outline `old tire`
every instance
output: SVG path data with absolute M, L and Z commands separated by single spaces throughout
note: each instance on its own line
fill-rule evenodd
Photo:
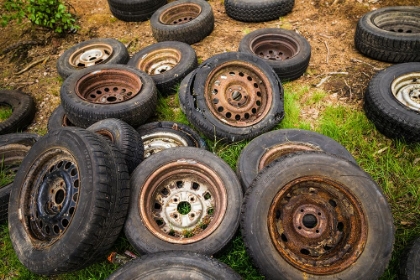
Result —
M 170 251 L 146 255 L 130 262 L 119 269 L 109 276 L 108 280 L 140 280 L 163 279 L 189 279 L 228 280 L 240 280 L 241 278 L 235 271 L 225 264 L 213 258 L 192 252 Z
M 56 64 L 57 70 L 60 76 L 65 79 L 72 74 L 86 68 L 94 65 L 107 64 L 126 64 L 129 59 L 129 54 L 127 49 L 123 43 L 115 39 L 109 38 L 95 38 L 79 43 L 65 51 L 58 59 Z
M 146 122 L 148 118 L 154 114 L 157 102 L 157 90 L 151 77 L 142 71 L 126 65 L 115 65 L 99 65 L 90 67 L 79 71 L 68 77 L 64 82 L 60 90 L 60 94 L 62 105 L 69 120 L 77 126 L 85 128 L 100 120 L 108 118 L 115 118 L 120 119 L 132 126 L 136 127 Z
M 282 82 L 296 79 L 303 75 L 307 68 L 308 67 L 311 55 L 311 47 L 309 43 L 304 37 L 293 31 L 277 28 L 262 28 L 254 31 L 244 36 L 240 42 L 238 51 L 256 55 L 263 59 L 272 67 L 279 77 Z
M 267 279 L 301 279 L 304 274 L 306 279 L 379 279 L 387 266 L 391 256 L 394 240 L 394 232 L 393 217 L 385 196 L 371 177 L 356 165 L 346 160 L 320 152 L 313 151 L 290 154 L 272 163 L 259 174 L 247 191 L 242 209 L 241 230 L 248 253 L 259 270 Z
M 322 151 L 348 160 L 356 164 L 356 162 L 352 155 L 342 145 L 330 138 L 321 134 L 311 131 L 295 129 L 281 129 L 279 130 L 271 131 L 263 134 L 253 139 L 242 151 L 237 162 L 236 173 L 241 182 L 244 191 L 249 187 L 254 179 L 262 169 L 273 161 L 283 156 L 300 151 Z
M 178 99 L 181 111 L 186 115 L 190 110 L 194 108 L 193 106 L 193 102 L 192 93 L 193 90 L 192 85 L 193 87 L 196 71 L 197 70 L 194 70 L 191 72 L 181 81 L 178 92 Z
M 117 147 L 122 154 L 127 165 L 128 172 L 130 173 L 140 164 L 143 159 L 144 152 L 144 148 L 142 139 L 138 132 L 132 127 L 123 121 L 118 119 L 104 119 L 93 124 L 86 129 L 91 131 L 103 136 Z
M 407 142 L 420 142 L 420 62 L 413 62 L 394 65 L 383 70 L 374 76 L 371 80 L 365 93 L 364 104 L 364 109 L 367 117 L 374 123 L 376 127 L 381 133 L 390 138 L 401 139 Z
M 279 17 L 284 16 L 292 11 L 294 4 L 294 0 L 262 0 L 258 1 L 250 0 L 225 0 L 224 3 L 225 9 L 228 16 L 236 20 L 246 22 L 262 22 L 274 20 L 279 19 Z
M 182 250 L 211 255 L 221 250 L 233 237 L 239 224 L 240 208 L 242 201 L 242 192 L 239 181 L 233 171 L 223 160 L 206 150 L 190 147 L 180 147 L 173 149 L 166 149 L 144 160 L 133 173 L 131 177 L 131 185 L 132 189 L 131 204 L 124 231 L 129 242 L 139 253 L 152 253 L 170 250 Z
M 187 146 L 207 149 L 207 145 L 197 132 L 192 129 L 188 126 L 183 124 L 169 121 L 159 121 L 145 124 L 137 128 L 137 130 L 144 144 L 144 157 L 146 158 L 165 149 L 179 147 L 187 147 Z
M 420 62 L 420 40 L 418 39 L 420 35 L 420 7 L 412 6 L 397 6 L 395 7 L 383 7 L 367 13 L 360 18 L 356 27 L 355 40 L 355 46 L 358 51 L 367 56 L 378 60 L 397 63 L 408 62 Z
M 15 133 L 20 131 L 26 128 L 32 121 L 35 115 L 36 110 L 35 105 L 33 98 L 29 95 L 20 91 L 16 90 L 12 90 L 0 89 L 0 104 L 4 104 L 9 106 L 12 108 L 12 112 L 11 116 L 4 121 L 0 122 L 0 134 Z
M 153 44 L 141 50 L 132 56 L 128 63 L 128 64 L 150 75 L 155 83 L 159 92 L 165 95 L 172 94 L 176 92 L 175 88 L 185 76 L 198 66 L 197 57 L 194 49 L 186 43 L 173 41 L 167 41 Z
M 400 271 L 398 279 L 403 280 L 413 280 L 420 279 L 420 237 L 418 237 L 408 246 L 406 248 L 402 259 L 400 263 Z
M 50 275 L 73 271 L 83 268 L 104 257 L 119 235 L 123 226 L 128 207 L 130 190 L 128 174 L 125 163 L 119 151 L 108 143 L 98 135 L 80 128 L 69 127 L 53 131 L 37 141 L 22 162 L 16 176 L 13 189 L 10 196 L 8 222 L 11 241 L 18 258 L 23 265 L 35 274 Z
M 158 42 L 167 41 L 179 41 L 189 44 L 193 44 L 202 40 L 212 32 L 214 27 L 214 16 L 210 4 L 203 0 L 179 0 L 167 4 L 157 10 L 152 16 L 150 20 L 153 36 Z
M 38 135 L 30 133 L 12 133 L 0 136 L 0 150 L 1 166 L 2 172 L 5 172 L 6 174 L 14 177 L 22 161 L 28 152 L 35 142 L 39 139 Z M 0 185 L 0 223 L 7 221 L 8 213 L 8 209 L 9 199 L 10 193 L 13 187 L 13 180 L 5 185 Z
M 108 0 L 109 7 L 111 12 L 117 19 L 128 22 L 139 22 L 148 20 L 156 10 L 167 3 L 167 0 Z
M 69 119 L 68 119 L 66 114 L 62 105 L 59 105 L 52 113 L 49 118 L 48 121 L 47 128 L 49 132 L 58 129 L 69 126 L 74 126 Z

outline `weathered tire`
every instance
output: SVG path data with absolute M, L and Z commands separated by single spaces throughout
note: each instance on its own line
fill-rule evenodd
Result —
M 385 196 L 371 177 L 356 165 L 346 160 L 320 152 L 311 151 L 290 154 L 281 158 L 262 170 L 247 191 L 242 209 L 241 230 L 248 253 L 259 270 L 267 279 L 303 279 L 326 279 L 379 279 L 387 266 L 391 256 L 394 240 L 394 232 L 393 217 Z
M 181 111 L 186 115 L 190 110 L 194 108 L 193 103 L 193 99 L 192 95 L 193 87 L 196 71 L 197 70 L 194 70 L 191 72 L 186 76 L 184 78 L 181 82 L 180 85 L 178 92 L 178 99 L 180 106 Z
M 360 18 L 356 27 L 355 40 L 355 47 L 363 54 L 374 59 L 389 62 L 401 63 L 402 62 L 416 62 L 420 61 L 420 7 L 416 6 L 398 6 L 394 7 L 383 7 L 367 13 Z
M 184 107 L 193 107 L 187 115 L 190 122 L 209 139 L 225 142 L 235 142 L 253 138 L 275 127 L 284 117 L 283 101 L 284 97 L 283 88 L 277 76 L 271 67 L 263 60 L 253 55 L 237 52 L 229 52 L 215 55 L 201 64 L 195 73 L 193 89 L 194 96 L 189 95 L 186 99 L 193 101 Z
M 12 134 L 0 135 L 0 150 L 1 166 L 2 172 L 14 177 L 22 161 L 34 143 L 39 139 L 38 135 L 30 133 L 10 133 Z M 13 179 L 12 182 L 4 185 L 0 185 L 0 223 L 7 221 L 8 213 L 8 209 L 9 199 L 10 193 L 13 187 Z
M 236 173 L 241 182 L 242 187 L 245 192 L 259 172 L 273 161 L 288 154 L 303 151 L 313 150 L 314 151 L 322 151 L 345 159 L 357 164 L 355 159 L 342 145 L 330 138 L 321 134 L 311 131 L 295 129 L 280 129 L 262 134 L 251 141 L 242 151 L 237 162 Z
M 10 117 L 6 120 L 0 123 L 0 134 L 16 133 L 26 128 L 32 121 L 35 115 L 35 104 L 33 98 L 29 95 L 20 91 L 12 90 L 0 89 L 0 104 L 6 104 L 12 108 L 12 113 Z
M 308 67 L 311 55 L 311 47 L 309 43 L 304 37 L 293 31 L 277 28 L 262 28 L 254 31 L 244 36 L 240 42 L 239 47 L 239 51 L 255 55 L 263 59 L 272 67 L 279 77 L 282 82 L 296 79 L 303 75 L 307 68 Z
M 130 207 L 124 230 L 126 236 L 131 245 L 140 253 L 151 253 L 170 250 L 182 250 L 211 255 L 221 250 L 233 237 L 239 224 L 240 208 L 242 201 L 242 192 L 239 181 L 233 171 L 223 160 L 206 150 L 190 147 L 180 147 L 172 149 L 166 149 L 146 159 L 136 168 L 131 177 L 132 194 Z
M 364 104 L 364 108 L 366 115 L 375 125 L 378 130 L 387 137 L 405 140 L 407 142 L 420 142 L 420 62 L 413 62 L 394 65 L 383 70 L 372 78 L 365 93 Z
M 60 94 L 62 105 L 69 120 L 77 126 L 84 128 L 98 121 L 108 118 L 115 118 L 120 119 L 132 126 L 136 127 L 146 122 L 148 118 L 154 114 L 157 102 L 157 90 L 151 77 L 142 71 L 126 65 L 99 65 L 90 67 L 73 74 L 66 79 L 61 87 Z
M 62 105 L 59 105 L 52 113 L 49 118 L 48 121 L 47 128 L 49 132 L 58 129 L 69 126 L 74 126 L 69 119 L 68 119 L 66 114 Z
M 104 257 L 121 232 L 127 212 L 130 192 L 127 169 L 121 153 L 98 135 L 84 129 L 73 127 L 68 127 L 52 131 L 35 143 L 22 162 L 14 180 L 14 187 L 10 195 L 8 222 L 11 241 L 17 256 L 23 265 L 36 274 L 50 275 L 73 271 L 83 268 Z
M 137 128 L 137 131 L 142 138 L 144 146 L 144 158 L 146 158 L 165 149 L 177 147 L 187 147 L 187 146 L 207 149 L 207 146 L 205 142 L 198 133 L 186 125 L 179 123 L 168 121 L 161 121 L 157 122 L 154 122 L 143 125 Z
M 293 8 L 294 4 L 294 0 L 261 0 L 257 1 L 251 0 L 224 0 L 224 4 L 226 12 L 228 16 L 239 21 L 248 22 L 261 22 L 279 19 L 279 17 L 283 16 L 291 12 Z
M 59 75 L 64 79 L 74 73 L 91 66 L 103 64 L 126 64 L 129 59 L 129 54 L 127 49 L 123 43 L 115 39 L 109 38 L 95 38 L 79 43 L 65 51 L 58 59 L 56 65 Z
M 118 19 L 128 22 L 139 22 L 148 20 L 156 10 L 167 3 L 167 0 L 108 0 L 109 7 L 112 14 Z
M 150 75 L 155 83 L 159 92 L 165 95 L 172 94 L 176 92 L 175 88 L 185 76 L 198 66 L 197 57 L 194 49 L 186 43 L 173 41 L 167 41 L 153 44 L 141 50 L 132 56 L 128 63 L 128 64 Z
M 418 237 L 408 246 L 406 248 L 402 259 L 400 263 L 400 271 L 398 279 L 403 280 L 413 280 L 420 279 L 420 237 Z
M 214 16 L 210 4 L 203 0 L 179 0 L 167 4 L 157 10 L 152 16 L 150 20 L 153 36 L 158 42 L 165 41 L 180 41 L 188 44 L 192 44 L 200 41 L 210 34 L 214 28 Z
M 91 131 L 103 136 L 118 148 L 121 153 L 122 153 L 129 172 L 130 173 L 140 164 L 143 159 L 144 152 L 144 148 L 142 139 L 138 132 L 132 127 L 123 121 L 118 119 L 104 119 L 93 124 L 86 129 Z

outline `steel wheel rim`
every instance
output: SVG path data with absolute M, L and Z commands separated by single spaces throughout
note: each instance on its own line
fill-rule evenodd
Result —
M 158 238 L 167 242 L 178 244 L 190 244 L 201 240 L 207 237 L 216 230 L 222 221 L 227 205 L 227 195 L 222 182 L 215 172 L 206 166 L 193 160 L 182 159 L 177 161 L 169 163 L 157 169 L 146 181 L 141 190 L 138 202 L 141 219 L 152 234 Z M 190 204 L 190 211 L 186 213 L 182 213 L 178 206 L 185 202 Z
M 24 226 L 36 248 L 41 248 L 50 245 L 60 238 L 68 229 L 73 219 L 78 206 L 80 191 L 80 175 L 76 161 L 70 153 L 64 149 L 52 149 L 40 155 L 28 174 L 25 180 L 21 193 L 22 205 L 26 206 L 22 211 Z
M 116 104 L 133 98 L 140 93 L 143 84 L 139 76 L 129 71 L 117 69 L 101 69 L 103 70 L 94 71 L 85 75 L 77 81 L 75 90 L 78 97 L 89 102 L 99 104 Z
M 157 75 L 162 74 L 172 69 L 177 65 L 178 65 L 181 59 L 181 54 L 178 50 L 170 48 L 165 48 L 158 50 L 154 51 L 147 54 L 142 57 L 137 64 L 137 68 L 145 72 L 150 75 Z
M 273 95 L 269 80 L 263 72 L 256 66 L 244 61 L 229 61 L 218 66 L 209 74 L 206 80 L 204 96 L 205 94 L 206 103 L 211 112 L 215 117 L 228 125 L 236 127 L 244 127 L 256 124 L 265 118 L 271 107 Z
M 175 25 L 188 23 L 198 17 L 201 13 L 201 8 L 199 5 L 191 3 L 182 3 L 184 4 L 179 4 L 167 9 L 160 15 L 159 20 L 162 23 L 166 25 Z
M 69 59 L 70 65 L 76 68 L 84 68 L 95 65 L 100 64 L 106 63 L 111 57 L 113 53 L 113 47 L 107 44 L 91 44 L 79 49 L 72 54 Z
M 386 31 L 398 33 L 415 34 L 420 33 L 420 19 L 419 21 L 420 13 L 414 16 L 413 12 L 398 11 L 398 16 L 399 22 L 395 23 L 395 14 L 393 10 L 389 12 L 378 15 L 372 19 L 373 24 L 379 28 Z
M 358 201 L 345 187 L 330 179 L 315 177 L 302 177 L 287 184 L 277 193 L 270 207 L 268 215 L 268 228 L 272 243 L 282 257 L 291 265 L 304 272 L 317 275 L 326 275 L 340 272 L 351 266 L 363 252 L 367 239 L 367 225 L 366 218 Z
M 265 60 L 270 61 L 284 61 L 292 58 L 297 55 L 300 51 L 300 46 L 293 39 L 286 35 L 280 34 L 265 34 L 257 37 L 250 43 L 250 47 L 253 53 Z
M 400 103 L 409 108 L 418 112 L 420 112 L 420 72 L 418 73 L 411 73 L 404 75 L 400 76 L 396 79 L 395 79 L 391 85 L 391 90 L 394 96 Z
M 189 146 L 185 139 L 178 135 L 174 133 L 166 132 L 155 132 L 157 133 L 152 133 L 142 136 L 142 139 L 144 147 L 144 158 L 146 158 L 153 154 L 154 154 L 166 149 L 178 147 L 185 147 Z

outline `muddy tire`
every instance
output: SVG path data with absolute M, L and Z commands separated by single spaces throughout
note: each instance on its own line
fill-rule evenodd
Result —
M 381 133 L 390 138 L 401 139 L 407 142 L 420 142 L 420 62 L 413 62 L 394 65 L 387 68 L 380 72 L 372 78 L 365 93 L 364 104 L 364 109 L 367 117 L 374 123 L 376 127 Z
M 420 237 L 418 237 L 408 246 L 406 248 L 403 256 L 400 263 L 400 271 L 398 279 L 403 280 L 413 280 L 420 279 Z
M 108 0 L 109 7 L 111 12 L 117 19 L 128 22 L 138 22 L 147 21 L 157 9 L 166 4 L 168 0 Z
M 192 95 L 193 86 L 196 72 L 196 70 L 194 70 L 191 72 L 181 81 L 180 86 L 178 92 L 178 98 L 181 111 L 186 115 L 190 113 L 189 112 L 193 107 L 194 109 L 193 103 L 194 103 Z
M 68 119 L 66 114 L 62 105 L 59 105 L 52 113 L 49 118 L 47 126 L 48 132 L 65 127 L 72 126 L 74 126 L 69 119 Z
M 69 120 L 77 126 L 85 128 L 100 120 L 108 118 L 115 118 L 120 119 L 132 126 L 136 127 L 146 122 L 148 118 L 154 114 L 157 102 L 157 90 L 151 77 L 142 71 L 126 65 L 115 65 L 99 65 L 90 67 L 82 70 L 72 75 L 65 80 L 60 90 L 60 94 L 62 105 Z
M 242 201 L 242 192 L 239 181 L 233 171 L 223 160 L 206 150 L 190 147 L 180 147 L 173 149 L 166 149 L 146 159 L 136 168 L 131 177 L 132 196 L 129 212 L 125 225 L 125 235 L 132 246 L 140 253 L 152 253 L 170 250 L 182 250 L 211 255 L 221 250 L 233 237 L 239 224 L 240 208 Z
M 80 128 L 69 127 L 53 131 L 37 141 L 22 162 L 16 176 L 13 189 L 10 196 L 8 222 L 11 241 L 17 256 L 24 266 L 35 274 L 50 275 L 79 270 L 104 257 L 121 232 L 127 212 L 130 192 L 128 172 L 121 153 L 98 135 Z M 56 256 L 66 256 L 61 258 Z
M 132 127 L 123 121 L 118 119 L 105 119 L 95 123 L 87 128 L 87 130 L 94 132 L 104 137 L 119 149 L 123 156 L 129 172 L 130 173 L 140 164 L 143 159 L 144 152 L 144 148 L 142 139 L 138 132 Z
M 37 140 L 38 142 L 39 136 L 31 133 L 12 133 L 0 136 L 0 152 L 1 164 L 2 172 L 5 172 L 6 176 L 10 176 L 14 177 L 22 161 L 30 149 Z M 8 209 L 9 199 L 10 193 L 13 187 L 13 180 L 12 180 L 4 185 L 0 185 L 0 223 L 7 221 L 8 215 Z
M 320 152 L 312 152 L 292 153 L 272 163 L 259 174 L 247 191 L 242 209 L 241 230 L 248 253 L 259 270 L 267 279 L 301 279 L 304 274 L 306 279 L 378 279 L 384 271 L 390 259 L 394 241 L 394 229 L 392 213 L 384 195 L 379 187 L 368 174 L 349 161 Z
M 145 255 L 132 261 L 125 265 L 109 276 L 109 280 L 131 280 L 171 279 L 200 279 L 217 280 L 221 279 L 226 280 L 239 280 L 242 278 L 235 271 L 225 264 L 213 258 L 204 255 L 191 252 L 169 251 L 158 253 Z
M 418 39 L 420 35 L 420 7 L 412 6 L 397 6 L 395 7 L 384 7 L 367 13 L 360 18 L 356 27 L 355 40 L 356 49 L 366 56 L 382 61 L 398 63 L 407 62 L 420 62 L 420 40 Z
M 82 42 L 68 49 L 58 58 L 56 66 L 59 74 L 63 79 L 65 79 L 72 74 L 81 70 L 95 65 L 106 64 L 126 64 L 129 59 L 129 54 L 127 49 L 123 43 L 117 40 L 110 38 L 96 38 Z
M 11 116 L 4 121 L 0 122 L 0 134 L 16 133 L 26 128 L 32 122 L 35 115 L 36 108 L 35 107 L 35 103 L 32 97 L 29 95 L 20 91 L 14 90 L 8 90 L 2 89 L 0 92 L 0 104 L 9 106 L 12 108 L 12 112 Z
M 188 96 L 188 105 L 184 105 L 191 108 L 187 116 L 190 122 L 209 139 L 230 143 L 253 138 L 275 127 L 284 117 L 283 101 L 284 97 L 283 88 L 278 77 L 270 66 L 263 60 L 253 55 L 239 52 L 229 52 L 216 55 L 204 62 L 195 73 L 193 91 L 195 96 Z
M 154 122 L 143 125 L 137 128 L 137 131 L 143 140 L 144 148 L 144 158 L 146 158 L 165 149 L 179 147 L 195 147 L 205 149 L 207 149 L 207 145 L 197 132 L 192 129 L 188 126 L 183 124 L 169 121 L 161 121 L 157 122 Z
M 237 162 L 236 173 L 241 182 L 244 192 L 248 188 L 261 170 L 275 160 L 283 156 L 300 151 L 322 151 L 345 159 L 357 164 L 355 159 L 342 145 L 330 138 L 321 134 L 311 131 L 295 129 L 281 129 L 262 134 L 251 141 L 242 151 Z
M 293 8 L 294 4 L 294 0 L 262 0 L 258 1 L 248 0 L 225 0 L 224 3 L 225 9 L 228 16 L 236 20 L 246 22 L 262 22 L 274 20 L 291 12 Z
M 256 55 L 263 59 L 272 67 L 279 77 L 282 82 L 296 79 L 303 75 L 307 68 L 308 67 L 311 55 L 311 47 L 309 43 L 304 37 L 293 31 L 277 28 L 263 28 L 252 32 L 244 36 L 240 42 L 238 51 Z
M 187 43 L 172 41 L 153 44 L 139 51 L 129 60 L 128 65 L 130 65 L 145 72 L 151 76 L 159 92 L 165 95 L 172 94 L 176 92 L 175 88 L 185 76 L 198 66 L 197 57 L 194 49 Z
M 190 44 L 197 43 L 209 35 L 214 30 L 214 16 L 210 4 L 203 0 L 179 0 L 167 4 L 156 11 L 152 16 L 150 20 L 153 36 L 158 42 L 167 41 L 178 41 Z

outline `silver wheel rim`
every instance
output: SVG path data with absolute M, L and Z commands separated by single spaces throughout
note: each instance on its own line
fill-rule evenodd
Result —
M 407 107 L 420 113 L 420 73 L 411 73 L 406 75 L 401 76 L 394 80 L 391 86 L 391 90 L 396 99 L 402 104 Z
M 166 149 L 178 147 L 189 146 L 185 139 L 178 135 L 173 133 L 167 132 L 157 132 L 142 136 L 143 143 L 144 147 L 144 159 L 151 155 Z

